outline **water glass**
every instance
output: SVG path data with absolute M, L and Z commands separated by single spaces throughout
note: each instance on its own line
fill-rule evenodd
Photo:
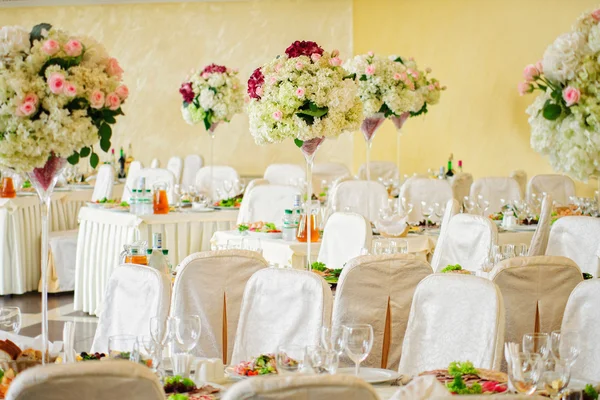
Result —
M 360 363 L 368 357 L 372 348 L 374 339 L 373 329 L 371 325 L 367 324 L 359 324 L 355 325 L 343 325 L 343 346 L 346 354 L 351 360 L 355 362 L 355 375 L 359 377 L 360 367 Z
M 560 395 L 567 386 L 570 380 L 571 372 L 569 363 L 563 360 L 556 360 L 553 366 L 551 366 L 545 369 L 542 375 L 541 380 L 543 387 L 552 398 L 559 398 L 558 395 Z
M 171 357 L 173 373 L 176 377 L 178 375 L 184 378 L 189 378 L 190 375 L 191 365 L 194 358 L 193 356 L 187 353 L 174 353 Z
M 528 248 L 527 244 L 519 243 L 521 244 L 515 244 L 514 247 L 514 253 L 515 257 L 522 257 L 527 256 L 528 252 Z
M 511 359 L 511 368 L 508 368 L 510 382 L 516 391 L 520 394 L 531 395 L 536 391 L 543 371 L 543 362 L 539 354 L 533 353 L 519 353 L 518 356 Z
M 21 311 L 19 307 L 0 307 L 0 330 L 5 331 L 11 333 L 18 334 L 20 330 L 22 321 Z
M 320 374 L 336 374 L 339 362 L 339 354 L 332 350 L 328 350 L 320 346 L 306 346 L 306 353 L 304 359 L 315 373 Z
M 149 336 L 137 336 L 137 345 L 139 354 L 139 358 L 140 362 L 147 366 L 151 368 L 153 372 L 157 372 L 158 358 L 158 352 L 161 347 L 155 343 L 153 339 Z
M 401 240 L 397 240 L 391 241 L 390 246 L 394 246 L 396 248 L 395 249 L 394 253 L 403 254 L 408 254 L 408 242 L 403 239 L 399 239 Z
M 547 360 L 550 353 L 550 344 L 549 335 L 546 333 L 530 333 L 523 336 L 523 352 L 528 353 L 536 353 L 540 355 L 543 360 Z
M 328 351 L 333 351 L 340 355 L 344 352 L 343 331 L 343 327 L 322 327 L 321 332 L 321 343 L 323 347 Z
M 135 362 L 139 362 L 139 350 L 138 346 L 137 337 L 133 335 L 125 335 L 118 335 L 110 336 L 108 342 L 108 350 L 109 358 L 114 359 L 123 359 Z
M 227 240 L 227 249 L 235 249 L 237 250 L 242 249 L 242 240 L 240 239 L 231 239 Z
M 553 331 L 550 336 L 552 354 L 555 360 L 560 360 L 565 361 L 571 368 L 580 354 L 580 334 L 576 331 Z
M 379 240 L 380 241 L 374 241 L 372 247 L 372 254 L 375 255 L 380 255 L 384 254 L 384 249 L 383 242 Z
M 300 371 L 303 367 L 305 352 L 305 347 L 297 345 L 288 345 L 284 346 L 279 346 L 276 354 L 277 370 L 279 375 L 283 375 L 292 374 Z

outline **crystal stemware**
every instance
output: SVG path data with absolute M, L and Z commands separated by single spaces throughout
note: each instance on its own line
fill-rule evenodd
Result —
M 523 336 L 523 351 L 527 353 L 536 353 L 540 355 L 543 360 L 547 360 L 551 349 L 549 337 L 548 333 L 528 333 Z
M 343 328 L 339 327 L 322 327 L 321 332 L 321 343 L 325 349 L 335 351 L 338 355 L 342 354 L 344 350 L 343 333 Z
M 430 216 L 433 214 L 433 207 L 425 201 L 421 201 L 421 212 L 423 216 L 425 219 L 425 227 L 427 230 L 428 226 Z
M 292 345 L 280 346 L 278 347 L 276 355 L 276 361 L 278 374 L 283 375 L 293 374 L 299 371 L 303 368 L 305 352 L 305 346 Z
M 568 363 L 572 367 L 579 355 L 581 350 L 580 349 L 581 345 L 579 332 L 575 331 L 553 331 L 550 336 L 552 354 L 555 360 L 562 360 Z
M 0 330 L 11 333 L 18 334 L 21 328 L 22 320 L 21 311 L 19 307 L 0 307 Z
M 558 399 L 562 397 L 560 396 L 569 383 L 571 375 L 570 364 L 563 360 L 556 360 L 555 364 L 547 364 L 545 369 L 541 376 L 541 380 L 544 390 L 550 395 L 552 399 Z
M 179 348 L 187 354 L 191 352 L 196 346 L 200 337 L 202 328 L 201 323 L 201 319 L 197 314 L 184 317 L 174 317 L 175 324 L 174 324 L 176 340 Z
M 528 353 L 524 352 L 519 354 L 511 359 L 511 367 L 508 368 L 510 381 L 515 390 L 520 394 L 531 395 L 536 391 L 540 380 L 543 369 L 543 362 L 539 354 L 533 353 Z
M 355 362 L 355 375 L 359 377 L 360 367 L 360 363 L 368 357 L 373 345 L 374 335 L 372 326 L 368 324 L 359 324 L 355 325 L 343 325 L 343 346 L 346 353 L 351 360 Z

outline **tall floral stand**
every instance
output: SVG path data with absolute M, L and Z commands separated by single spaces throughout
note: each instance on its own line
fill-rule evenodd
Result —
M 313 189 L 312 180 L 312 173 L 314 162 L 314 158 L 318 149 L 325 139 L 323 136 L 319 138 L 314 138 L 303 142 L 301 149 L 306 162 L 307 195 L 305 204 L 307 239 L 307 255 L 308 271 L 312 270 L 311 253 L 312 229 L 312 193 Z
M 400 147 L 401 139 L 401 134 L 402 136 L 401 130 L 404 124 L 410 115 L 409 112 L 405 112 L 398 116 L 393 116 L 390 118 L 396 127 L 397 135 L 397 164 L 399 172 L 401 168 L 400 161 L 401 163 L 401 145 Z
M 378 128 L 382 125 L 385 120 L 384 114 L 379 113 L 364 119 L 361 125 L 361 130 L 365 139 L 366 143 L 366 175 L 367 181 L 371 181 L 370 172 L 370 157 L 372 142 L 374 138 L 376 132 Z
M 215 191 L 213 177 L 214 179 L 214 148 L 215 130 L 219 123 L 213 123 L 208 130 L 210 138 L 210 151 L 209 155 L 210 165 L 210 196 L 212 201 L 218 200 L 220 199 L 212 199 L 213 194 L 214 196 Z

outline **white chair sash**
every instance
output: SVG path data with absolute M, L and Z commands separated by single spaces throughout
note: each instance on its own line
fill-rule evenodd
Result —
M 502 208 L 501 198 L 507 201 L 521 200 L 521 190 L 518 183 L 515 179 L 507 177 L 488 177 L 475 180 L 471 187 L 470 196 L 476 200 L 478 196 L 482 196 L 484 200 L 489 201 L 489 208 L 487 211 L 488 214 L 500 212 Z
M 431 265 L 439 265 L 441 257 L 441 249 L 443 248 L 443 244 L 446 240 L 448 235 L 448 226 L 452 218 L 460 212 L 460 204 L 455 197 L 454 199 L 447 200 L 445 211 L 442 218 L 439 236 L 434 251 L 431 261 Z
M 546 253 L 550 233 L 552 216 L 553 203 L 553 199 L 551 195 L 547 194 L 542 201 L 542 203 L 540 215 L 536 229 L 532 238 L 528 252 L 528 256 L 540 256 Z
M 564 256 L 570 258 L 575 261 L 582 271 L 590 274 L 596 277 L 600 277 L 600 219 L 592 217 L 570 216 L 561 218 L 554 223 L 551 228 L 547 246 L 546 255 Z
M 407 201 L 405 202 L 413 205 L 413 209 L 409 216 L 409 222 L 417 222 L 423 220 L 421 201 L 425 201 L 430 204 L 436 203 L 443 204 L 447 203 L 453 196 L 452 189 L 449 183 L 445 180 L 416 177 L 411 177 L 405 181 L 400 190 L 399 200 L 403 198 Z M 434 215 L 430 215 L 429 220 L 436 221 L 440 220 Z
M 371 249 L 372 229 L 369 221 L 359 214 L 353 213 L 336 212 L 330 216 L 324 230 L 322 242 L 318 256 L 317 261 L 324 263 L 330 269 L 338 269 L 343 268 L 346 263 L 353 258 L 359 256 L 362 248 Z
M 206 166 L 201 168 L 197 173 L 195 183 L 200 191 L 209 195 L 213 199 L 217 199 L 236 196 L 240 192 L 239 181 L 239 176 L 237 172 L 234 168 L 227 166 Z M 223 185 L 223 181 L 230 181 L 232 184 L 232 191 L 226 194 Z M 211 182 L 211 168 L 212 170 L 212 185 Z
M 471 187 L 473 183 L 473 176 L 469 173 L 456 173 L 451 180 L 451 186 L 454 198 L 461 204 L 462 204 L 464 197 L 469 196 Z
M 376 181 L 380 179 L 388 180 L 391 179 L 399 179 L 399 173 L 398 166 L 394 162 L 386 161 L 370 161 L 370 177 L 372 181 Z M 359 179 L 365 180 L 367 179 L 366 172 L 366 163 L 361 165 L 358 175 Z
M 99 168 L 92 195 L 91 201 L 96 201 L 100 200 L 104 198 L 108 199 L 112 199 L 113 187 L 114 182 L 115 178 L 115 174 L 114 170 L 112 166 L 108 164 L 104 164 Z
M 174 156 L 169 159 L 167 164 L 166 169 L 172 172 L 175 178 L 175 184 L 179 184 L 181 180 L 183 166 L 183 162 L 181 158 L 177 156 Z
M 264 177 L 270 184 L 283 185 L 297 185 L 299 181 L 306 181 L 306 174 L 305 170 L 302 166 L 294 164 L 271 164 L 265 169 Z
M 555 174 L 547 174 L 533 176 L 527 186 L 527 198 L 531 199 L 533 194 L 540 196 L 544 193 L 550 194 L 556 203 L 560 205 L 565 206 L 569 204 L 569 197 L 575 196 L 575 185 L 572 179 L 568 176 Z
M 379 210 L 388 207 L 388 193 L 385 187 L 380 183 L 375 181 L 353 180 L 349 180 L 340 183 L 335 189 L 332 200 L 332 207 L 337 211 L 348 211 L 358 213 L 362 215 L 370 221 L 376 221 L 379 217 Z
M 200 169 L 202 167 L 203 163 L 201 156 L 194 154 L 192 154 L 185 157 L 184 162 L 181 183 L 183 187 L 187 189 L 192 185 L 195 185 L 196 174 Z
M 243 223 L 249 223 L 261 221 L 274 223 L 278 226 L 282 226 L 282 219 L 284 215 L 285 209 L 292 209 L 295 196 L 301 195 L 300 189 L 294 186 L 282 185 L 264 184 L 255 186 L 247 193 L 242 202 L 238 216 L 238 224 Z

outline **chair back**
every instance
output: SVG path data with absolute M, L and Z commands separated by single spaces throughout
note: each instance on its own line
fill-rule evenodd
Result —
M 348 211 L 357 213 L 362 215 L 370 221 L 376 221 L 379 217 L 379 210 L 389 206 L 388 199 L 388 193 L 385 187 L 380 183 L 375 181 L 355 180 L 348 180 L 340 183 L 335 189 L 332 200 L 332 207 L 337 211 Z
M 135 160 L 130 163 L 127 173 L 126 181 L 124 190 L 122 196 L 122 201 L 129 201 L 131 194 L 131 190 L 136 189 L 137 182 L 136 181 L 139 173 L 143 168 L 143 164 L 139 161 Z
M 306 172 L 302 166 L 294 164 L 271 164 L 265 169 L 264 177 L 270 184 L 283 185 L 296 185 L 300 179 L 300 181 L 306 181 Z
M 255 187 L 261 185 L 270 184 L 268 183 L 270 182 L 263 178 L 259 178 L 255 179 L 252 179 L 247 185 L 244 191 L 244 196 L 245 196 Z
M 175 178 L 175 183 L 178 184 L 180 183 L 182 174 L 183 166 L 183 162 L 181 158 L 182 157 L 174 156 L 169 159 L 167 164 L 166 169 L 172 172 Z
M 486 214 L 496 213 L 501 211 L 502 207 L 501 199 L 512 202 L 512 201 L 521 200 L 521 190 L 519 184 L 514 178 L 504 177 L 488 177 L 475 180 L 471 187 L 470 196 L 476 200 L 478 196 L 482 196 L 484 200 L 489 201 L 489 207 Z
M 422 213 L 422 206 L 421 202 L 425 201 L 430 204 L 436 203 L 445 204 L 453 197 L 452 189 L 449 183 L 445 180 L 416 177 L 411 177 L 405 181 L 400 190 L 399 199 L 405 198 L 407 204 L 412 204 L 413 208 L 409 216 L 409 222 L 418 222 L 424 219 Z M 436 221 L 440 221 L 436 215 L 431 215 L 428 220 Z
M 372 231 L 370 222 L 361 215 L 356 213 L 336 212 L 330 216 L 324 229 L 323 237 L 317 260 L 325 264 L 330 269 L 342 269 L 347 262 L 355 257 L 359 256 L 362 248 L 371 249 Z
M 600 277 L 600 219 L 592 217 L 576 216 L 569 216 L 558 219 L 551 227 L 546 254 L 547 255 L 568 257 L 574 261 L 582 271 L 590 274 L 597 278 Z
M 518 183 L 521 190 L 521 195 L 525 197 L 527 182 L 527 175 L 526 171 L 522 170 L 515 170 L 511 172 L 510 177 L 516 180 Z
M 453 194 L 454 197 L 461 205 L 465 196 L 469 196 L 471 187 L 473 183 L 473 178 L 472 174 L 468 173 L 463 173 L 457 172 L 450 181 Z
M 99 167 L 93 191 L 91 200 L 94 202 L 104 199 L 112 199 L 115 176 L 114 168 L 109 164 L 104 164 Z
M 569 204 L 569 198 L 576 194 L 574 181 L 568 176 L 556 174 L 541 174 L 532 177 L 527 186 L 527 199 L 531 200 L 533 194 L 540 196 L 544 193 L 550 194 L 556 203 L 560 205 L 565 206 Z
M 186 156 L 184 160 L 182 176 L 181 181 L 182 186 L 186 189 L 190 186 L 195 184 L 196 175 L 200 169 L 203 165 L 202 157 L 196 154 L 191 154 Z
M 254 187 L 247 193 L 242 202 L 238 216 L 238 224 L 243 223 L 249 223 L 261 221 L 274 223 L 278 226 L 282 226 L 282 219 L 286 209 L 292 209 L 295 196 L 301 195 L 300 189 L 294 186 L 284 185 L 263 184 Z
M 314 193 L 318 194 L 322 192 L 322 182 L 325 181 L 328 183 L 329 188 L 331 188 L 333 182 L 337 179 L 343 176 L 350 175 L 350 172 L 347 166 L 341 163 L 330 162 L 328 163 L 315 163 L 313 170 L 313 185 Z
M 553 199 L 551 195 L 547 194 L 542 201 L 542 204 L 538 223 L 530 244 L 528 252 L 528 256 L 540 256 L 545 255 L 547 248 L 550 232 L 552 219 Z
M 195 183 L 199 191 L 209 195 L 213 200 L 232 197 L 239 194 L 240 190 L 239 183 L 239 176 L 237 172 L 234 168 L 227 166 L 206 166 L 201 168 L 197 173 Z M 230 181 L 232 184 L 232 191 L 226 194 L 223 187 L 223 181 Z M 211 182 L 211 168 L 212 170 L 212 185 Z
M 388 161 L 371 161 L 369 165 L 370 165 L 370 177 L 372 181 L 377 181 L 380 179 L 386 180 L 399 178 L 399 173 L 398 166 L 394 162 Z M 366 172 L 367 168 L 367 164 L 363 163 L 359 169 L 358 177 L 363 180 L 367 180 Z
M 460 205 L 459 201 L 455 198 L 449 200 L 446 204 L 445 210 L 441 222 L 440 231 L 439 235 L 434 251 L 431 261 L 431 265 L 438 265 L 441 257 L 441 249 L 443 248 L 443 244 L 447 238 L 448 234 L 448 226 L 452 218 L 456 215 L 460 213 Z
M 150 165 L 150 168 L 159 168 L 161 167 L 161 163 L 159 159 L 157 158 L 153 158 Z

